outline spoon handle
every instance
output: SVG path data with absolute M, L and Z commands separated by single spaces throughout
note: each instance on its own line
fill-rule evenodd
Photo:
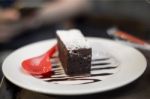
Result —
M 56 44 L 46 53 L 50 56 L 48 57 L 52 57 L 52 55 L 56 52 L 57 48 L 57 44 Z

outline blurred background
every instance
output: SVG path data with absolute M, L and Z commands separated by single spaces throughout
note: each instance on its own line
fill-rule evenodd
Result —
M 81 30 L 85 36 L 93 36 L 107 38 L 112 38 L 105 32 L 110 28 L 115 26 L 121 30 L 125 31 L 128 33 L 149 41 L 150 39 L 150 0 L 0 0 L 0 65 L 8 54 L 18 48 L 33 42 L 39 41 L 41 40 L 55 38 L 55 34 L 56 30 L 61 29 L 67 29 L 76 28 Z

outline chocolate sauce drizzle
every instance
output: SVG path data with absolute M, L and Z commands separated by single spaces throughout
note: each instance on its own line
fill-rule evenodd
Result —
M 43 80 L 43 81 L 48 82 L 52 82 L 56 84 L 61 84 L 61 82 L 68 81 L 72 83 L 67 83 L 69 84 L 73 84 L 72 82 L 79 81 L 81 82 L 77 84 L 86 84 L 102 81 L 99 77 L 102 76 L 100 77 L 109 76 L 113 74 L 114 73 L 108 72 L 100 72 L 98 71 L 106 70 L 110 70 L 115 69 L 117 68 L 119 64 L 117 63 L 118 64 L 113 64 L 114 61 L 110 61 L 111 58 L 112 60 L 112 57 L 106 58 L 104 58 L 92 59 L 91 68 L 91 75 L 89 76 L 69 76 L 65 74 L 63 69 L 61 65 L 59 63 L 58 58 L 59 57 L 55 56 L 50 60 L 53 60 L 52 64 L 52 68 L 53 72 L 51 72 L 51 76 L 52 74 L 51 78 L 49 73 L 46 73 L 46 74 L 39 76 L 34 76 L 36 77 Z M 97 71 L 99 72 L 97 73 L 93 73 L 95 72 Z M 58 61 L 53 61 L 56 60 Z

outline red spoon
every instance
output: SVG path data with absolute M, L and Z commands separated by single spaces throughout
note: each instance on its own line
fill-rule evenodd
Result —
M 52 48 L 42 55 L 28 59 L 23 61 L 22 64 L 23 69 L 30 73 L 30 74 L 37 75 L 44 74 L 48 72 L 49 72 L 53 71 L 51 70 L 52 68 L 50 60 L 50 57 L 52 57 L 54 53 L 55 53 L 57 48 L 57 44 L 52 47 Z

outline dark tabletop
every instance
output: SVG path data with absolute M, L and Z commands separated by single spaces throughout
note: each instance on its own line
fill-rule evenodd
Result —
M 76 96 L 63 96 L 47 95 L 30 91 L 20 88 L 16 86 L 10 82 L 4 77 L 3 76 L 0 88 L 0 98 L 7 99 L 35 99 L 33 98 L 40 99 L 67 99 L 65 98 L 71 99 L 69 98 L 78 99 L 90 98 L 94 99 L 96 98 L 103 99 L 150 99 L 150 51 L 143 50 L 139 50 L 143 53 L 147 60 L 148 66 L 147 64 L 147 68 L 143 75 L 135 81 L 123 87 L 110 91 L 101 93 L 97 93 L 88 95 Z M 55 29 L 51 29 L 49 30 L 43 29 L 47 31 L 44 31 L 43 33 L 46 33 L 44 34 L 40 34 L 42 33 L 37 34 L 35 39 L 30 39 L 30 38 L 29 34 L 24 35 L 24 36 L 17 39 L 14 42 L 23 42 L 22 38 L 24 41 L 23 45 L 33 42 L 41 40 L 41 39 L 43 35 L 43 39 L 47 39 L 55 37 L 54 33 Z M 107 30 L 105 29 L 96 29 L 91 26 L 89 28 L 85 25 L 80 28 L 79 24 L 77 28 L 79 28 L 84 32 L 86 36 L 90 36 L 103 37 L 108 38 L 108 37 L 105 32 Z M 20 44 L 14 46 L 13 44 L 15 43 L 11 42 L 10 45 L 12 46 L 7 46 L 3 45 L 3 47 L 16 48 L 22 46 L 21 43 L 18 43 Z M 37 30 L 38 32 L 42 32 L 42 31 L 43 30 Z M 27 39 L 28 37 L 28 40 L 25 39 L 25 35 Z M 51 33 L 48 32 L 51 31 Z M 34 34 L 33 32 L 32 36 Z M 30 32 L 32 32 L 31 30 Z M 1 72 L 0 74 L 2 74 Z

